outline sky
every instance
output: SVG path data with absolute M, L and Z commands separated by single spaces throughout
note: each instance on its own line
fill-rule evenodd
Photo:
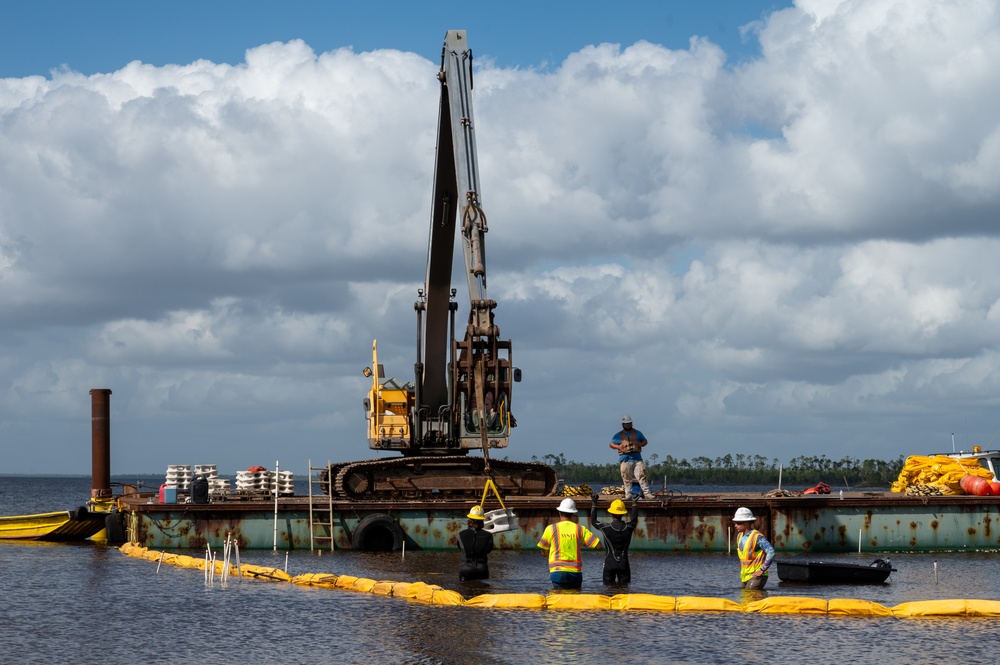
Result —
M 370 458 L 362 407 L 373 338 L 388 375 L 410 381 L 416 356 L 414 301 L 425 271 L 439 88 L 436 77 L 445 30 L 465 29 L 475 57 L 474 103 L 491 298 L 497 301 L 496 319 L 524 376 L 511 401 L 518 424 L 501 456 L 520 461 L 555 453 L 580 462 L 614 463 L 608 443 L 626 412 L 649 440 L 646 458 L 757 455 L 786 464 L 800 455 L 884 459 L 1000 444 L 1000 135 L 1000 7 L 988 0 L 804 0 L 795 1 L 466 3 L 38 2 L 0 4 L 0 473 L 90 473 L 90 388 L 110 388 L 112 473 L 160 473 L 173 464 L 216 464 L 224 475 L 258 464 L 306 473 L 309 463 Z

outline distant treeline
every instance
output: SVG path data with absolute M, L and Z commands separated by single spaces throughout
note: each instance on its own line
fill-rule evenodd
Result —
M 820 482 L 835 486 L 860 487 L 885 487 L 896 481 L 905 461 L 904 456 L 888 461 L 872 459 L 860 460 L 848 457 L 833 461 L 825 456 L 800 456 L 783 465 L 776 457 L 770 460 L 760 455 L 729 454 L 713 459 L 703 456 L 679 460 L 668 454 L 662 461 L 656 453 L 645 457 L 648 479 L 657 486 L 666 479 L 666 485 L 778 486 L 780 472 L 782 486 L 812 486 Z M 618 463 L 588 464 L 567 460 L 564 454 L 546 454 L 540 458 L 532 455 L 532 461 L 545 463 L 554 468 L 562 481 L 568 484 L 591 483 L 620 484 L 621 477 Z

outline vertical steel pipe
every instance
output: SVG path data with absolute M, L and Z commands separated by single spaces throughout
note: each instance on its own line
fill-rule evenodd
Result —
M 110 462 L 110 396 L 112 392 L 110 389 L 90 389 L 90 394 L 92 398 L 92 482 L 91 499 L 111 497 Z

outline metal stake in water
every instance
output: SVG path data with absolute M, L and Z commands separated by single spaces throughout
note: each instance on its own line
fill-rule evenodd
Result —
M 936 560 L 934 560 L 933 565 L 934 576 L 936 585 L 938 582 L 938 565 Z
M 285 561 L 284 570 L 287 574 L 288 568 L 289 552 L 286 551 L 285 557 Z
M 859 540 L 858 553 L 860 554 L 862 550 L 862 529 L 864 528 L 859 528 Z
M 405 540 L 403 540 L 402 545 L 402 554 L 401 558 L 405 559 Z
M 278 523 L 278 483 L 277 483 L 279 468 L 278 460 L 275 461 L 275 481 L 273 486 L 275 502 L 274 507 L 273 547 L 273 551 L 276 552 Z
M 731 542 L 732 528 L 731 526 L 727 528 L 727 554 L 731 554 Z

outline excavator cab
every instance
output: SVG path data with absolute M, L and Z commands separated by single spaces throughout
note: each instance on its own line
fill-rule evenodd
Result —
M 414 389 L 412 383 L 399 384 L 394 378 L 385 379 L 383 366 L 378 362 L 377 351 L 377 342 L 373 340 L 372 351 L 374 372 L 371 367 L 365 367 L 364 375 L 372 379 L 372 385 L 364 401 L 368 430 L 369 446 L 374 449 L 408 449 L 411 444 L 410 414 L 414 401 Z

